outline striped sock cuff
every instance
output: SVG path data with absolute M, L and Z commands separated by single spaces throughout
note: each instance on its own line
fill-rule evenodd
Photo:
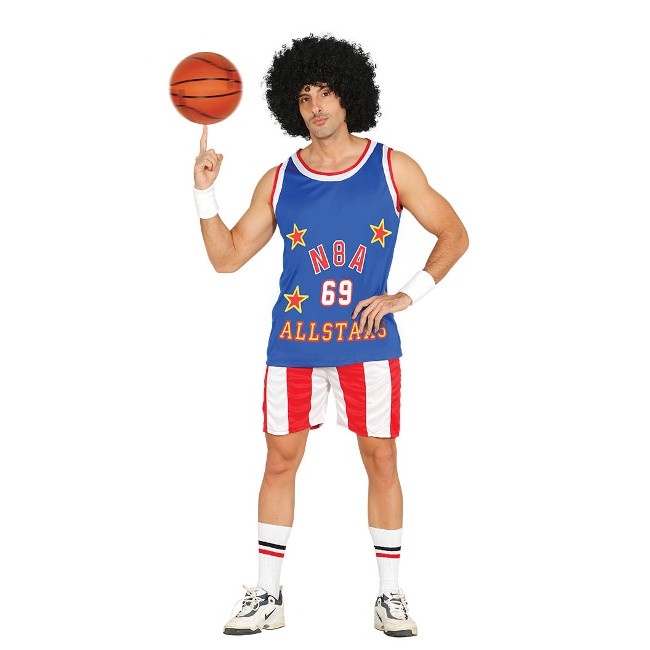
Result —
M 400 555 L 402 538 L 402 529 L 383 529 L 372 527 L 368 527 L 371 535 L 377 558 L 399 559 Z
M 286 545 L 277 544 L 261 540 L 258 540 L 258 545 L 259 553 L 276 557 L 284 558 L 284 554 L 286 549 Z
M 381 546 L 375 545 L 376 558 L 380 558 L 399 559 L 400 557 L 401 546 L 391 547 Z

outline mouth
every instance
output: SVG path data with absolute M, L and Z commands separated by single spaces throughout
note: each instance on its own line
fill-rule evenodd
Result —
M 327 117 L 319 116 L 319 117 L 312 119 L 312 124 L 319 126 L 325 123 L 327 119 Z

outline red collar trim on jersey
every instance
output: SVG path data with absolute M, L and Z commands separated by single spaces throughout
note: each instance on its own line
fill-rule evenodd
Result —
M 313 169 L 306 164 L 300 154 L 301 149 L 296 152 L 296 155 L 305 169 L 314 174 L 329 176 L 333 176 L 347 173 L 354 169 L 361 164 L 365 157 L 372 142 L 367 138 L 365 149 L 355 163 L 349 167 L 343 170 L 332 172 L 324 172 Z

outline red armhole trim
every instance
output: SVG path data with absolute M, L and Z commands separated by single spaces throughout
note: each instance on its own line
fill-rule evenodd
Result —
M 269 202 L 270 205 L 273 206 L 273 200 L 275 193 L 277 185 L 279 175 L 282 165 L 278 165 L 276 169 L 272 190 Z
M 401 213 L 403 207 L 401 204 L 399 196 L 399 191 L 396 183 L 394 177 L 391 158 L 391 154 L 393 149 L 389 147 L 387 151 L 387 162 L 391 181 L 395 190 L 396 200 L 396 209 L 398 213 Z

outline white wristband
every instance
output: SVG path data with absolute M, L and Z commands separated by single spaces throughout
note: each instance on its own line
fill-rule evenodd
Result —
M 194 187 L 193 190 L 197 213 L 201 219 L 210 219 L 217 215 L 219 210 L 214 191 L 214 185 L 212 185 L 205 190 L 200 190 Z
M 421 270 L 412 277 L 400 291 L 408 295 L 412 299 L 413 303 L 417 302 L 434 288 L 436 283 L 433 277 L 428 272 Z

